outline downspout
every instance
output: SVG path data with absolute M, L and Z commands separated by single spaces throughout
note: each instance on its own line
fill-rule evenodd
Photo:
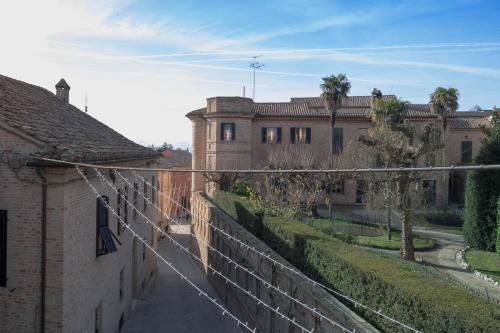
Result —
M 46 294 L 46 250 L 47 228 L 47 213 L 46 215 L 47 207 L 47 179 L 43 173 L 42 168 L 36 167 L 36 172 L 38 176 L 42 181 L 42 219 L 41 242 L 41 282 L 40 289 L 41 287 L 40 307 L 40 332 L 45 333 Z

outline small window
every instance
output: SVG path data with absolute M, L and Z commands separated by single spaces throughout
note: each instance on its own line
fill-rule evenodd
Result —
M 156 177 L 153 175 L 151 178 L 151 196 L 152 194 L 151 200 L 154 205 L 156 201 L 156 189 L 155 191 L 156 185 Z
M 0 210 L 0 287 L 6 287 L 7 277 L 7 220 L 7 210 Z
M 143 211 L 145 212 L 147 208 L 147 199 L 148 193 L 147 184 L 144 180 L 143 185 L 143 198 L 144 196 L 143 205 Z
M 123 230 L 123 227 L 121 223 L 122 215 L 122 189 L 119 188 L 117 191 L 117 211 L 116 209 L 117 215 L 117 235 L 120 235 Z
M 145 260 L 146 256 L 146 247 L 145 243 L 143 243 L 142 248 L 142 257 L 143 261 Z
M 269 127 L 267 128 L 263 127 L 262 130 L 262 143 L 281 143 L 282 130 L 278 127 Z
M 101 333 L 103 332 L 102 327 L 102 319 L 103 309 L 103 305 L 102 301 L 101 301 L 95 310 L 95 333 Z
M 119 320 L 119 332 L 121 332 L 123 328 L 124 324 L 124 313 L 122 313 Z
M 105 196 L 101 196 L 97 198 L 97 213 L 96 226 L 97 230 L 96 245 L 96 255 L 99 256 L 103 255 L 117 251 L 114 239 L 118 241 L 116 236 L 112 232 L 109 228 L 109 214 L 108 212 L 109 198 Z
M 122 268 L 119 274 L 119 300 L 121 301 L 123 299 L 124 295 L 124 268 Z
M 134 183 L 133 203 L 134 206 L 133 215 L 134 221 L 137 217 L 138 203 L 138 198 L 139 188 L 137 183 Z
M 343 128 L 340 128 L 334 127 L 333 132 L 333 153 L 336 154 L 341 154 L 343 150 Z
M 472 161 L 472 141 L 462 141 L 461 146 L 461 159 L 463 164 L 471 163 Z
M 128 188 L 129 187 L 125 186 L 123 191 L 124 195 L 124 199 L 125 199 L 123 203 L 124 205 L 124 219 L 123 219 L 125 224 L 128 224 Z M 121 226 L 124 228 L 126 227 Z
M 290 142 L 293 143 L 301 143 L 310 144 L 311 142 L 311 128 L 301 127 L 299 128 L 290 128 Z
M 221 123 L 221 141 L 235 141 L 235 124 L 233 123 Z

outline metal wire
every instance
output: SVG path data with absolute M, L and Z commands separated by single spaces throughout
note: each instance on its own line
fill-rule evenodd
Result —
M 294 173 L 378 173 L 413 172 L 440 172 L 449 171 L 488 170 L 496 170 L 500 169 L 500 164 L 479 165 L 441 166 L 415 167 L 402 167 L 380 168 L 363 168 L 319 169 L 285 169 L 281 170 L 261 169 L 216 169 L 212 170 L 208 169 L 179 169 L 157 168 L 126 167 L 113 165 L 109 166 L 66 161 L 41 157 L 29 156 L 35 159 L 60 164 L 101 169 L 106 169 L 146 171 L 157 171 L 203 173 L 209 174 L 212 173 L 235 173 L 258 174 Z
M 256 333 L 257 328 L 251 329 L 247 322 L 244 323 L 222 305 L 218 303 L 216 298 L 211 298 L 210 296 L 184 275 L 171 263 L 164 258 L 126 223 L 122 219 L 115 211 L 106 201 L 102 201 L 107 207 L 118 219 L 121 225 L 131 232 L 133 236 L 137 238 L 162 261 L 166 264 L 177 274 L 191 286 L 199 292 L 199 296 L 203 296 L 222 310 L 223 315 L 228 314 L 232 319 L 236 321 L 238 326 L 242 326 L 251 332 Z M 90 182 L 81 170 L 76 166 L 77 171 L 83 178 L 98 198 L 101 196 L 97 190 Z

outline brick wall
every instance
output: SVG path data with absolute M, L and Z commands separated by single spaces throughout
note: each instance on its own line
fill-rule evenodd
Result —
M 300 330 L 272 311 L 258 304 L 256 300 L 248 296 L 207 269 L 207 265 L 210 265 L 274 308 L 279 307 L 279 311 L 300 323 L 309 329 L 314 328 L 314 332 L 342 332 L 326 320 L 321 321 L 312 313 L 280 293 L 263 285 L 261 281 L 241 269 L 235 269 L 234 265 L 230 265 L 217 254 L 207 248 L 204 242 L 207 242 L 220 251 L 266 280 L 309 305 L 316 307 L 319 312 L 352 330 L 359 332 L 376 332 L 378 331 L 321 288 L 312 286 L 304 279 L 286 270 L 280 269 L 252 251 L 246 249 L 209 227 L 202 221 L 209 221 L 264 253 L 272 253 L 273 258 L 277 258 L 287 265 L 292 266 L 281 258 L 262 242 L 257 239 L 224 213 L 207 200 L 204 195 L 199 192 L 193 195 L 193 219 L 192 230 L 202 242 L 195 237 L 191 237 L 191 249 L 200 255 L 204 263 L 204 269 L 210 282 L 214 287 L 219 296 L 225 303 L 229 310 L 244 322 L 248 321 L 250 327 L 257 327 L 258 332 L 296 332 Z
M 156 277 L 156 258 L 147 250 L 143 261 L 143 244 L 133 238 L 129 231 L 124 231 L 118 236 L 122 244 L 117 246 L 119 251 L 96 258 L 96 198 L 94 194 L 74 169 L 48 168 L 43 171 L 48 181 L 47 198 L 47 231 L 46 332 L 94 332 L 95 310 L 101 301 L 103 311 L 102 322 L 103 332 L 118 332 L 118 325 L 121 314 L 128 315 L 134 298 L 138 297 L 144 288 Z M 4 163 L 0 163 L 0 209 L 8 209 L 7 287 L 0 287 L 0 329 L 2 333 L 39 332 L 40 303 L 42 202 L 42 187 L 33 167 L 14 169 Z M 27 154 L 41 149 L 16 133 L 0 128 L 0 151 L 4 160 L 11 159 L 13 152 Z M 151 226 L 145 224 L 139 216 L 134 220 L 133 208 L 129 207 L 128 218 L 131 227 L 156 247 L 156 236 L 152 236 Z M 99 192 L 109 196 L 111 206 L 116 209 L 118 195 L 93 175 L 89 175 L 91 182 L 97 186 Z M 149 203 L 145 213 L 154 223 L 158 221 L 157 211 Z M 110 229 L 117 234 L 117 218 L 109 212 Z M 124 268 L 124 297 L 120 300 L 120 270 Z M 144 167 L 148 165 L 145 160 L 124 165 Z M 129 187 L 128 201 L 133 202 L 133 189 Z M 151 182 L 152 173 L 139 173 Z M 132 183 L 135 179 L 131 173 L 123 173 Z M 139 199 L 139 209 L 143 212 L 143 200 Z M 151 189 L 148 185 L 148 198 L 152 195 Z M 137 181 L 142 194 L 142 181 Z M 115 185 L 121 186 L 118 176 Z

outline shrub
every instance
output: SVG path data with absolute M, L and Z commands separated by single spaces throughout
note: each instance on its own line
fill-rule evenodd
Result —
M 499 254 L 500 252 L 500 196 L 498 202 L 497 207 L 497 233 L 496 250 Z
M 463 217 L 449 210 L 444 211 L 440 211 L 426 214 L 425 217 L 428 223 L 438 225 L 459 227 L 463 225 Z
M 307 275 L 316 280 L 373 308 L 381 310 L 384 314 L 397 319 L 424 332 L 497 332 L 500 325 L 500 309 L 475 296 L 436 277 L 426 275 L 425 270 L 418 264 L 409 262 L 360 249 L 333 238 L 305 224 L 289 218 L 279 217 L 258 216 L 253 214 L 251 205 L 247 201 L 227 193 L 219 193 L 213 199 L 242 225 L 255 226 L 258 219 L 263 222 L 263 228 L 260 237 L 265 243 Z M 401 328 L 368 311 L 354 307 L 346 300 L 346 304 L 350 306 L 382 331 L 387 332 L 402 332 Z

